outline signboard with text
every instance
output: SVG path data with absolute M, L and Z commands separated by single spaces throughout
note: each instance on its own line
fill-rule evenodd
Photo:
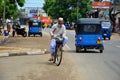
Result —
M 109 8 L 110 6 L 110 2 L 93 2 L 92 5 L 93 8 Z

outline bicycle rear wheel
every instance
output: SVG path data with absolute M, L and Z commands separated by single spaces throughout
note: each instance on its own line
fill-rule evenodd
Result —
M 61 63 L 62 59 L 62 46 L 58 46 L 60 47 L 57 47 L 55 52 L 54 59 L 54 64 L 55 62 L 58 67 Z

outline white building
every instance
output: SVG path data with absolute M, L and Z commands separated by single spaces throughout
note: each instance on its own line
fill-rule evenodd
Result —
M 36 15 L 40 15 L 42 12 L 42 15 L 47 16 L 47 15 L 41 7 L 25 7 L 25 13 L 27 17 L 32 17 Z

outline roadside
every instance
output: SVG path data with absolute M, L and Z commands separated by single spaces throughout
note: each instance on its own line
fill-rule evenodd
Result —
M 50 38 L 47 33 L 46 34 L 43 30 L 43 37 L 40 37 L 39 35 L 35 37 L 31 36 L 32 37 L 27 37 L 17 36 L 9 38 L 11 39 L 11 42 L 10 42 L 6 44 L 0 44 L 0 54 L 6 54 L 7 53 L 11 54 L 15 55 L 13 54 L 18 55 L 16 54 L 21 55 L 19 54 L 24 55 L 26 55 L 26 53 L 31 54 L 40 54 L 49 53 L 49 44 Z M 112 38 L 119 39 L 120 39 L 120 34 L 116 33 L 112 33 Z M 3 38 L 3 36 L 0 36 L 0 42 Z M 0 55 L 3 56 L 5 55 Z
M 120 34 L 118 33 L 112 33 L 112 38 L 119 39 L 120 39 Z
M 18 36 L 12 37 L 10 38 L 10 42 L 9 42 L 6 44 L 0 44 L 0 54 L 3 53 L 16 53 L 20 54 L 18 53 L 32 52 L 43 52 L 41 53 L 45 52 L 44 53 L 49 51 L 49 41 L 50 39 L 48 35 L 43 32 L 43 37 L 40 37 L 39 35 L 35 37 L 31 36 L 32 37 L 26 37 Z M 0 36 L 0 42 L 3 38 L 3 36 Z
M 3 80 L 81 80 L 79 79 L 84 80 L 85 76 L 81 76 L 83 75 L 79 73 L 81 72 L 78 72 L 76 65 L 74 63 L 72 58 L 68 53 L 64 52 L 63 58 L 62 62 L 60 66 L 56 66 L 56 65 L 48 61 L 50 55 L 49 54 L 41 55 L 28 56 L 24 56 L 8 57 L 0 58 L 0 79 Z
M 84 80 L 81 78 L 85 76 L 79 76 L 77 68 L 75 65 L 71 55 L 66 52 L 67 48 L 65 47 L 64 46 L 65 51 L 63 55 L 63 57 L 61 65 L 59 67 L 52 63 L 47 60 L 50 58 L 50 54 L 38 55 L 30 56 L 24 56 L 6 57 L 1 57 L 0 60 L 0 79 L 3 80 L 80 80 L 78 79 Z M 38 36 L 34 37 L 25 37 L 25 38 L 20 36 L 12 37 L 11 36 L 12 42 L 10 43 L 8 43 L 4 45 L 0 45 L 0 54 L 4 52 L 4 53 L 9 52 L 15 52 L 21 54 L 21 52 L 27 51 L 27 50 L 31 52 L 31 51 L 35 51 L 34 52 L 40 49 L 42 52 L 45 48 L 48 52 L 49 50 L 49 42 L 50 38 L 47 33 L 43 33 L 43 37 Z

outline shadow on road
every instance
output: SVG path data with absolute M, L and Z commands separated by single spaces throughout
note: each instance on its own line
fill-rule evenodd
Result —
M 66 50 L 65 52 L 74 54 L 77 53 L 75 54 L 82 53 L 82 54 L 86 53 L 84 54 L 88 53 L 92 54 L 101 53 L 99 51 L 95 50 L 89 50 L 85 51 L 83 50 L 79 52 L 77 52 L 74 50 Z

